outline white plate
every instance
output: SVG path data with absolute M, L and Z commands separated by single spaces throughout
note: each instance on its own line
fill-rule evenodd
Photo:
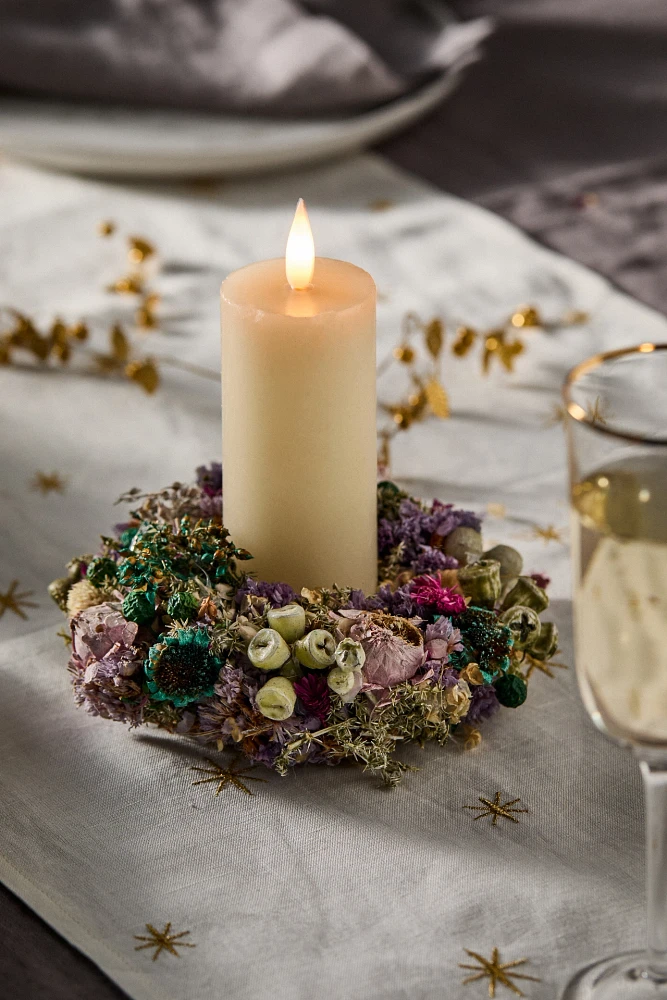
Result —
M 10 156 L 52 168 L 107 175 L 180 177 L 232 173 L 246 173 L 305 164 L 357 150 L 384 138 L 411 123 L 448 96 L 460 80 L 463 69 L 476 55 L 470 52 L 442 76 L 411 95 L 356 117 L 314 121 L 228 117 L 171 110 L 118 109 L 14 98 L 0 99 L 0 150 Z

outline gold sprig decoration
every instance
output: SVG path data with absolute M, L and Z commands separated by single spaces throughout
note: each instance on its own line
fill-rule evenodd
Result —
M 129 325 L 144 331 L 158 329 L 160 296 L 152 284 L 159 270 L 159 257 L 155 246 L 144 237 L 128 236 L 127 241 L 127 270 L 105 289 L 110 294 L 138 297 L 132 320 L 128 326 L 116 321 L 106 333 L 107 349 L 100 352 L 91 346 L 91 329 L 83 319 L 69 325 L 57 316 L 45 331 L 40 331 L 35 320 L 25 313 L 12 308 L 0 310 L 0 365 L 22 365 L 31 360 L 41 367 L 65 366 L 76 356 L 88 358 L 91 371 L 110 377 L 126 379 L 142 388 L 148 394 L 153 394 L 160 385 L 160 375 L 156 359 L 137 351 L 127 331 Z M 219 380 L 219 372 L 162 354 L 159 365 L 180 369 L 212 380 Z M 98 235 L 110 239 L 118 230 L 113 220 L 103 220 L 98 227 Z
M 40 332 L 35 323 L 27 314 L 13 308 L 3 309 L 5 328 L 0 335 L 0 365 L 8 365 L 16 362 L 16 353 L 30 356 L 36 361 L 42 364 L 54 362 L 64 365 L 70 361 L 75 346 L 88 340 L 89 332 L 87 325 L 82 321 L 68 326 L 59 316 L 55 318 L 45 332 Z
M 445 325 L 438 316 L 424 322 L 414 311 L 405 314 L 399 343 L 379 367 L 378 372 L 379 377 L 397 364 L 405 368 L 409 378 L 409 389 L 406 396 L 397 402 L 380 402 L 380 408 L 391 420 L 390 426 L 379 429 L 378 467 L 383 474 L 388 473 L 390 466 L 390 442 L 398 432 L 407 430 L 414 424 L 433 416 L 439 419 L 447 419 L 450 415 L 449 399 L 441 377 L 442 363 L 447 347 L 454 358 L 465 358 L 477 345 L 481 346 L 481 372 L 487 376 L 495 364 L 512 374 L 517 359 L 526 349 L 526 344 L 519 333 L 523 331 L 540 329 L 546 332 L 552 332 L 564 326 L 580 325 L 589 321 L 588 313 L 573 309 L 556 322 L 547 322 L 535 306 L 524 305 L 517 308 L 502 325 L 483 332 L 469 326 L 459 326 L 447 346 Z
M 145 331 L 158 329 L 159 325 L 158 309 L 160 302 L 160 296 L 151 285 L 151 280 L 158 268 L 158 260 L 156 247 L 144 237 L 130 235 L 127 239 L 127 271 L 107 287 L 107 291 L 112 294 L 138 296 L 138 302 L 135 313 L 135 325 L 140 329 Z M 115 227 L 108 233 L 105 228 L 100 228 L 100 234 L 104 236 L 114 235 Z

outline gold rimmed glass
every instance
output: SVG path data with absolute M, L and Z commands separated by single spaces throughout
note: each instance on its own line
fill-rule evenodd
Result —
M 611 957 L 582 970 L 564 991 L 563 1000 L 662 1000 L 667 997 L 667 344 L 642 343 L 636 347 L 599 354 L 574 368 L 565 382 L 564 395 L 568 433 L 573 544 L 575 644 L 577 673 L 582 697 L 591 719 L 605 734 L 633 750 L 640 763 L 646 800 L 648 934 L 646 951 Z

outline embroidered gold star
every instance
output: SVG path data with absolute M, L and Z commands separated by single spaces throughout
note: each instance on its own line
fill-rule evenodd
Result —
M 491 959 L 486 959 L 474 951 L 465 949 L 467 955 L 477 961 L 475 965 L 459 963 L 460 968 L 474 971 L 474 975 L 468 976 L 462 981 L 464 985 L 487 977 L 489 981 L 488 992 L 489 997 L 493 999 L 496 995 L 496 986 L 499 984 L 505 987 L 519 997 L 526 996 L 512 980 L 517 979 L 536 982 L 540 982 L 539 978 L 521 973 L 510 971 L 523 965 L 528 961 L 526 958 L 506 963 L 501 963 L 498 949 L 494 947 Z
M 479 802 L 483 805 L 466 805 L 462 807 L 480 813 L 473 819 L 477 820 L 488 816 L 492 816 L 492 825 L 497 825 L 498 818 L 504 818 L 510 820 L 515 823 L 520 823 L 514 814 L 519 813 L 528 813 L 529 810 L 522 808 L 517 808 L 516 804 L 520 802 L 520 798 L 516 798 L 505 803 L 501 803 L 500 798 L 500 792 L 496 792 L 494 799 L 491 800 L 483 796 L 479 796 Z
M 5 594 L 0 592 L 0 617 L 1 619 L 6 611 L 11 611 L 18 616 L 27 620 L 28 616 L 23 609 L 27 607 L 36 608 L 37 604 L 26 599 L 34 595 L 32 591 L 19 592 L 16 588 L 20 585 L 18 580 L 13 580 Z
M 56 472 L 49 473 L 37 472 L 34 477 L 31 483 L 31 490 L 38 491 L 45 495 L 51 492 L 63 493 L 67 482 Z
M 163 950 L 179 958 L 180 956 L 176 948 L 183 947 L 195 948 L 195 944 L 178 940 L 189 935 L 191 931 L 185 931 L 174 934 L 171 933 L 171 922 L 167 922 L 162 931 L 158 931 L 153 925 L 148 923 L 145 926 L 150 935 L 134 935 L 135 939 L 145 943 L 135 946 L 135 950 L 155 949 L 151 959 L 155 962 Z
M 211 768 L 191 767 L 190 769 L 210 776 L 192 782 L 193 786 L 208 783 L 217 783 L 215 794 L 216 798 L 225 786 L 232 785 L 249 795 L 254 794 L 244 782 L 249 781 L 265 782 L 267 780 L 251 776 L 247 773 L 251 768 L 240 768 L 235 765 L 225 768 L 209 758 L 205 758 L 212 766 Z
M 543 527 L 538 525 L 534 525 L 532 531 L 532 536 L 537 539 L 541 539 L 544 541 L 545 545 L 552 541 L 562 542 L 562 529 L 558 529 L 553 525 L 548 525 Z

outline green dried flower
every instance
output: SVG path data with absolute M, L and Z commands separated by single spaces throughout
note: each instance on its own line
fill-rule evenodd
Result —
M 128 620 L 138 624 L 144 624 L 150 622 L 154 618 L 156 613 L 154 600 L 154 596 L 143 590 L 132 590 L 125 597 L 122 603 L 122 612 L 124 617 Z
M 525 702 L 527 695 L 527 684 L 523 678 L 515 674 L 507 674 L 496 681 L 494 685 L 497 697 L 500 704 L 506 707 L 516 708 Z
M 187 621 L 191 618 L 198 607 L 198 602 L 194 595 L 186 591 L 177 591 L 168 599 L 166 607 L 167 613 L 178 622 Z
M 88 566 L 86 577 L 93 586 L 101 587 L 109 581 L 115 581 L 117 576 L 117 564 L 109 557 L 102 556 L 93 558 Z
M 500 596 L 501 590 L 500 563 L 493 560 L 479 560 L 469 565 L 461 567 L 458 571 L 458 581 L 465 595 L 469 597 L 476 606 L 493 607 Z

